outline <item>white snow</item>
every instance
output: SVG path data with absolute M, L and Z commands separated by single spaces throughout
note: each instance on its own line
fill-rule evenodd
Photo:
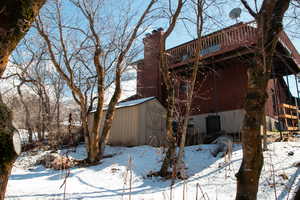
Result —
M 151 100 L 155 99 L 157 97 L 146 97 L 148 98 L 143 98 L 129 101 L 118 103 L 116 106 L 116 108 L 120 108 L 133 106 L 138 105 Z M 108 108 L 108 106 L 104 107 L 104 110 L 107 110 Z M 91 111 L 94 112 L 96 111 Z
M 158 171 L 161 164 L 162 158 L 162 149 L 148 146 L 140 146 L 131 148 L 121 147 L 107 147 L 106 154 L 117 154 L 113 157 L 104 159 L 101 164 L 85 168 L 74 168 L 70 170 L 70 174 L 66 182 L 66 199 L 112 199 L 116 200 L 120 199 L 128 200 L 130 194 L 132 200 L 166 200 L 170 199 L 170 180 L 165 180 L 156 177 L 148 178 L 145 176 L 151 171 Z M 198 195 L 198 199 L 204 199 L 202 195 L 206 195 L 211 199 L 231 200 L 235 198 L 236 187 L 236 179 L 234 175 L 238 170 L 241 163 L 241 159 L 242 153 L 240 145 L 234 145 L 234 150 L 232 160 L 229 167 L 224 165 L 224 159 L 219 157 L 215 158 L 209 153 L 215 145 L 199 145 L 195 146 L 186 147 L 185 152 L 186 154 L 185 159 L 187 167 L 187 173 L 190 177 L 185 181 L 176 181 L 172 191 L 173 200 L 182 200 L 184 194 L 186 199 L 196 199 L 196 187 L 199 183 Z M 260 181 L 260 186 L 258 195 L 258 199 L 275 199 L 275 188 L 277 199 L 283 199 L 292 198 L 296 185 L 300 183 L 299 175 L 300 173 L 300 168 L 295 167 L 294 163 L 300 161 L 300 155 L 297 153 L 300 147 L 300 142 L 274 143 L 269 145 L 270 151 L 264 152 L 265 162 Z M 66 171 L 57 171 L 46 169 L 42 166 L 28 167 L 35 160 L 45 152 L 41 152 L 32 157 L 28 154 L 21 156 L 16 163 L 9 181 L 6 199 L 22 199 L 26 200 L 47 199 L 63 199 L 64 193 L 64 187 L 60 188 L 64 181 Z M 83 146 L 79 146 L 76 150 L 76 153 L 70 153 L 70 156 L 80 159 L 85 158 L 85 151 Z M 132 189 L 130 193 L 129 186 L 130 172 L 127 170 L 130 157 L 132 160 Z M 291 151 L 295 152 L 291 157 L 287 154 Z M 287 175 L 288 179 L 285 179 L 283 174 Z M 187 190 L 184 192 L 184 184 Z
M 155 97 L 146 97 L 148 98 L 143 98 L 135 100 L 128 101 L 120 103 L 115 107 L 118 108 L 119 108 L 132 106 L 144 103 L 145 102 L 155 99 Z
M 136 105 L 141 104 L 148 101 L 155 99 L 155 97 L 146 97 L 148 98 L 143 98 L 135 100 L 127 101 L 126 102 L 118 103 L 119 104 L 115 107 L 118 108 L 127 107 Z
M 137 72 L 136 71 L 134 68 L 129 67 L 122 75 L 121 86 L 121 91 L 122 89 L 120 100 L 121 101 L 128 98 L 129 97 L 135 95 L 137 91 L 137 80 L 136 76 Z M 105 96 L 104 98 L 106 106 L 109 102 L 115 90 L 115 84 L 113 83 L 110 87 L 105 90 Z

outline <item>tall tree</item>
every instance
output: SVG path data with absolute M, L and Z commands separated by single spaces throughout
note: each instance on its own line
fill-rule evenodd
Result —
M 254 58 L 254 64 L 247 69 L 248 80 L 247 85 L 247 90 L 245 104 L 245 109 L 246 113 L 244 121 L 244 125 L 242 131 L 243 159 L 241 166 L 237 174 L 237 187 L 236 200 L 255 200 L 257 196 L 260 175 L 263 164 L 262 144 L 260 126 L 263 122 L 264 114 L 264 109 L 267 98 L 266 90 L 268 81 L 270 78 L 273 61 L 273 57 L 280 33 L 283 29 L 283 17 L 289 6 L 291 0 L 264 0 L 259 11 L 255 12 L 246 0 L 241 0 L 241 1 L 250 14 L 254 17 L 257 24 L 257 49 Z
M 30 133 L 35 126 L 38 135 L 38 139 L 43 140 L 46 133 L 48 134 L 49 138 L 53 139 L 54 134 L 53 127 L 51 125 L 54 118 L 54 114 L 58 107 L 59 107 L 57 102 L 53 104 L 51 100 L 51 96 L 52 90 L 55 94 L 57 99 L 57 93 L 61 92 L 60 88 L 62 84 L 52 79 L 57 75 L 56 70 L 52 70 L 49 66 L 47 67 L 49 63 L 47 59 L 46 61 L 44 56 L 46 52 L 45 45 L 46 44 L 37 42 L 36 37 L 31 34 L 30 36 L 23 40 L 16 50 L 14 54 L 11 58 L 12 68 L 15 72 L 10 74 L 2 79 L 13 78 L 19 81 L 17 87 L 20 100 L 24 107 L 25 111 L 25 127 Z M 29 111 L 30 104 L 23 98 L 24 94 L 22 94 L 21 87 L 26 86 L 27 90 L 29 90 L 36 94 L 37 99 L 38 98 L 39 102 L 37 107 L 39 111 L 32 114 Z M 33 119 L 36 113 L 38 113 L 37 121 L 33 120 Z M 26 55 L 23 55 L 19 52 L 27 52 Z
M 14 0 L 3 0 L 0 4 L 0 77 L 2 76 L 8 62 L 8 58 L 19 42 L 24 36 L 30 27 L 35 18 L 39 12 L 40 8 L 42 7 L 46 0 L 26 0 L 22 1 Z M 2 100 L 0 95 L 0 200 L 3 200 L 5 196 L 5 193 L 8 180 L 13 164 L 17 156 L 16 152 L 14 151 L 12 138 L 14 130 L 12 123 L 12 117 L 11 113 Z
M 160 176 L 165 177 L 169 176 L 168 171 L 170 164 L 175 164 L 176 156 L 176 138 L 173 133 L 172 124 L 174 119 L 175 97 L 175 91 L 174 84 L 171 73 L 169 73 L 169 66 L 167 61 L 168 57 L 165 46 L 167 39 L 174 29 L 182 9 L 185 1 L 181 0 L 177 0 L 177 6 L 174 12 L 172 12 L 171 4 L 169 1 L 169 9 L 170 13 L 169 24 L 167 28 L 160 41 L 160 69 L 165 87 L 166 91 L 167 99 L 167 104 L 166 127 L 166 137 L 167 151 L 160 170 L 159 173 Z
M 184 104 L 181 104 L 181 108 L 182 106 L 184 111 L 180 118 L 182 119 L 179 127 L 180 139 L 179 149 L 178 154 L 176 160 L 176 166 L 173 174 L 180 174 L 179 177 L 186 178 L 184 162 L 183 160 L 184 154 L 184 149 L 186 142 L 187 131 L 188 123 L 190 119 L 190 115 L 195 89 L 195 84 L 198 77 L 199 68 L 202 66 L 200 51 L 202 48 L 202 42 L 201 38 L 202 34 L 204 19 L 205 0 L 197 0 L 192 2 L 192 8 L 193 8 L 196 20 L 195 20 L 194 24 L 196 27 L 196 32 L 197 40 L 193 55 L 193 57 L 196 59 L 191 67 L 191 72 L 187 76 L 186 85 L 187 83 L 186 94 Z
M 107 5 L 111 7 L 111 2 L 104 1 L 76 0 L 70 0 L 71 4 L 80 12 L 80 19 L 85 21 L 87 27 L 82 27 L 82 24 L 78 24 L 64 23 L 64 20 L 62 8 L 63 4 L 59 1 L 55 1 L 55 22 L 54 26 L 57 34 L 51 34 L 47 27 L 45 20 L 40 17 L 37 23 L 38 32 L 45 41 L 47 45 L 49 56 L 56 70 L 64 80 L 71 91 L 76 102 L 80 106 L 82 123 L 88 155 L 87 161 L 91 163 L 98 162 L 103 156 L 105 143 L 109 135 L 115 111 L 115 107 L 120 98 L 121 92 L 121 75 L 128 62 L 133 55 L 133 47 L 136 40 L 141 33 L 142 27 L 157 0 L 151 0 L 141 14 L 137 19 L 135 14 L 124 10 L 118 13 L 121 15 L 119 21 L 114 21 L 105 9 Z M 104 94 L 110 72 L 115 75 L 112 81 L 115 85 L 114 93 L 109 103 L 105 116 L 103 118 Z M 93 101 L 89 102 L 88 94 L 92 92 L 89 82 L 91 81 L 95 82 L 96 92 L 96 104 L 92 119 L 92 123 L 89 124 L 89 115 L 91 110 L 89 108 L 93 106 Z M 105 121 L 100 135 L 100 122 Z M 73 35 L 75 37 L 72 41 L 68 39 Z M 84 79 L 80 78 L 84 75 Z

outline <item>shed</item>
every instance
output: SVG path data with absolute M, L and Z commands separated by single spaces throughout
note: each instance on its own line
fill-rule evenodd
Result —
M 144 145 L 161 146 L 164 140 L 165 136 L 165 122 L 166 110 L 158 100 L 154 97 L 144 98 L 120 103 L 115 107 L 117 108 L 113 122 L 111 132 L 108 141 L 108 145 L 119 146 L 133 146 Z M 92 114 L 89 119 L 89 128 L 92 124 Z M 104 117 L 106 112 L 104 108 Z M 102 132 L 102 129 L 99 131 Z

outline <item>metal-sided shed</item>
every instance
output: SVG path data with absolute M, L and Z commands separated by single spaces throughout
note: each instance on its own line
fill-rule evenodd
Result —
M 133 146 L 144 145 L 161 146 L 165 136 L 165 119 L 166 111 L 159 101 L 154 97 L 144 98 L 120 103 L 115 107 L 117 108 L 113 122 L 111 132 L 108 141 L 108 145 L 125 146 Z M 93 122 L 90 115 L 89 124 L 90 128 Z M 105 110 L 104 115 L 105 117 Z

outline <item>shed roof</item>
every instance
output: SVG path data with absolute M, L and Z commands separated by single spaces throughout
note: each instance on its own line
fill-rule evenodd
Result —
M 141 104 L 151 100 L 156 99 L 157 98 L 153 96 L 151 97 L 143 98 L 129 101 L 121 102 L 116 105 L 116 108 L 120 108 L 129 107 Z M 105 110 L 109 109 L 108 108 L 108 106 L 106 106 L 102 109 Z M 92 112 L 92 113 L 96 111 L 94 110 L 90 112 Z
M 154 99 L 157 98 L 153 96 L 151 97 L 143 98 L 129 101 L 123 102 L 117 104 L 116 108 L 120 108 L 132 106 L 138 105 Z M 107 108 L 108 107 L 104 108 L 107 109 Z

